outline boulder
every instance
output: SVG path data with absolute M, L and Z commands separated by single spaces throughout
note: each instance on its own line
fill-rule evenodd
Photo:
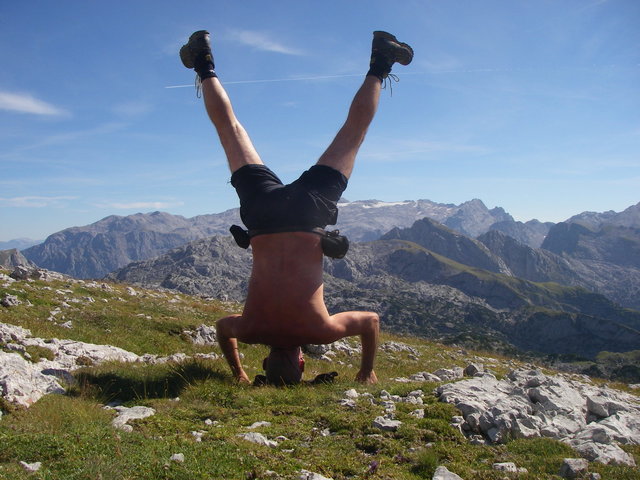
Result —
M 20 305 L 22 303 L 16 296 L 8 294 L 5 294 L 0 301 L 1 305 L 8 308 Z
M 0 351 L 0 392 L 3 398 L 10 403 L 22 406 L 27 407 L 39 400 L 43 395 L 51 393 L 64 393 L 65 389 L 59 384 L 56 376 L 46 373 L 40 364 L 35 364 L 25 359 L 19 354 Z
M 478 434 L 491 443 L 502 443 L 511 438 L 549 437 L 568 443 L 586 458 L 604 463 L 635 465 L 633 457 L 622 450 L 618 444 L 640 444 L 640 399 L 634 395 L 577 380 L 566 375 L 547 375 L 536 369 L 520 369 L 511 371 L 504 379 L 498 380 L 492 376 L 478 376 L 458 382 L 441 385 L 436 391 L 441 401 L 454 404 L 461 412 L 465 422 L 459 426 L 461 431 L 471 438 L 477 439 Z
M 464 370 L 460 367 L 454 367 L 450 369 L 440 369 L 432 373 L 436 376 L 443 381 L 450 381 L 460 379 L 464 377 Z
M 561 467 L 559 474 L 561 477 L 572 480 L 579 478 L 586 474 L 588 469 L 588 461 L 584 459 L 580 458 L 565 458 Z
M 88 364 L 96 365 L 108 361 L 131 362 L 140 360 L 137 354 L 109 345 L 99 345 L 69 340 L 51 339 L 45 340 L 41 338 L 32 337 L 29 330 L 18 326 L 0 323 L 0 342 L 11 347 L 15 352 L 26 352 L 26 347 L 33 346 L 47 349 L 52 352 L 53 360 L 42 359 L 37 363 L 30 362 L 19 354 L 0 351 L 0 393 L 4 399 L 10 403 L 28 407 L 44 395 L 51 393 L 65 393 L 64 382 L 73 383 L 74 379 L 69 372 Z

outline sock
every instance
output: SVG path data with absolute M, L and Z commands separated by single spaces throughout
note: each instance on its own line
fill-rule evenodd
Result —
M 217 74 L 215 72 L 215 67 L 213 59 L 211 53 L 205 53 L 195 58 L 194 63 L 194 69 L 200 78 L 202 80 L 213 77 L 217 77 Z
M 381 82 L 386 78 L 391 71 L 391 66 L 388 62 L 384 57 L 374 55 L 371 59 L 370 66 L 369 70 L 366 75 L 369 76 L 375 76 L 379 78 Z

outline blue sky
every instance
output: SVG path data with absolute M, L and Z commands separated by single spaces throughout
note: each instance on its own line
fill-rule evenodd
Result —
M 316 160 L 343 122 L 350 101 L 367 69 L 372 30 L 388 30 L 414 47 L 415 57 L 411 66 L 393 68 L 401 81 L 383 93 L 379 110 L 359 157 L 345 197 L 351 200 L 377 199 L 387 201 L 423 199 L 456 204 L 479 197 L 488 207 L 501 206 L 519 220 L 561 221 L 583 211 L 620 211 L 640 201 L 640 2 L 633 0 L 547 0 L 301 1 L 117 1 L 37 1 L 0 3 L 0 241 L 23 237 L 41 239 L 64 228 L 89 224 L 111 214 L 122 215 L 159 210 L 190 217 L 237 207 L 224 154 L 192 86 L 194 74 L 183 68 L 176 53 L 193 30 L 211 30 L 218 74 L 227 87 L 236 111 L 265 162 L 289 182 Z

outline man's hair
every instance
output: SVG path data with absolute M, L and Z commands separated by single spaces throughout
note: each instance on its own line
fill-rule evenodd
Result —
M 263 365 L 266 375 L 268 383 L 279 386 L 286 385 L 291 385 L 300 383 L 304 369 L 304 362 L 301 347 L 284 348 L 272 347 L 269 356 L 264 359 Z

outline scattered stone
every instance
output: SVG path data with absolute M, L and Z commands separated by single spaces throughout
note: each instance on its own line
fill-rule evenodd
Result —
M 191 341 L 194 345 L 203 345 L 210 346 L 217 345 L 217 333 L 215 327 L 213 327 L 202 324 L 193 331 L 187 330 L 183 332 Z
M 411 355 L 417 360 L 420 354 L 417 349 L 402 342 L 388 341 L 380 345 L 380 350 L 388 353 L 407 352 Z
M 352 409 L 356 409 L 357 408 L 357 404 L 354 399 L 344 398 L 346 399 L 341 399 L 339 403 L 342 406 Z
M 352 389 L 345 391 L 344 394 L 346 398 L 357 399 L 359 396 L 358 392 L 354 389 Z
M 41 462 L 37 462 L 29 463 L 23 461 L 19 461 L 20 465 L 24 468 L 24 470 L 30 473 L 32 473 L 36 472 L 40 469 L 42 465 Z
M 463 378 L 464 376 L 464 370 L 460 367 L 455 367 L 451 369 L 440 369 L 434 372 L 434 375 L 438 377 L 442 381 L 451 381 Z
M 503 462 L 501 463 L 494 463 L 492 466 L 493 469 L 499 471 L 516 473 L 518 472 L 518 468 L 516 467 L 515 463 L 511 462 Z
M 331 478 L 323 476 L 323 475 L 305 470 L 301 470 L 300 473 L 299 480 L 332 480 Z
M 304 345 L 304 352 L 314 358 L 320 358 L 326 355 L 334 355 L 337 353 L 343 353 L 349 356 L 360 355 L 361 351 L 361 345 L 352 346 L 347 339 L 342 339 L 330 344 L 310 345 Z
M 14 280 L 23 281 L 29 279 L 31 276 L 31 272 L 34 270 L 25 266 L 19 265 L 21 266 L 16 266 L 10 275 L 10 277 L 14 279 Z
M 561 467 L 559 474 L 561 477 L 566 478 L 571 480 L 576 479 L 582 476 L 587 473 L 589 464 L 587 460 L 582 458 L 565 458 Z
M 184 454 L 180 453 L 175 453 L 177 454 L 173 454 L 170 458 L 170 462 L 171 461 L 178 463 L 184 463 L 185 459 Z
M 201 442 L 203 437 L 205 433 L 206 435 L 206 431 L 192 431 L 191 434 L 194 438 L 196 442 Z
M 432 480 L 464 480 L 460 476 L 450 471 L 444 466 L 439 466 L 434 473 Z
M 126 287 L 126 289 L 125 290 L 128 295 L 133 296 L 137 296 L 138 294 L 136 290 L 131 287 Z
M 243 433 L 236 435 L 245 440 L 256 444 L 265 446 L 273 448 L 278 446 L 278 443 L 276 441 L 270 440 L 262 434 L 255 432 L 251 432 L 247 433 Z
M 112 426 L 121 430 L 129 432 L 133 431 L 133 426 L 128 425 L 128 421 L 146 418 L 155 415 L 156 412 L 153 408 L 141 406 L 128 407 L 120 406 L 116 406 L 114 409 L 118 412 L 118 416 L 112 420 Z M 104 408 L 110 408 L 109 406 Z
M 20 305 L 22 303 L 16 296 L 8 294 L 5 294 L 1 301 L 0 299 L 0 304 L 5 307 L 8 308 Z
M 480 364 L 471 363 L 465 368 L 463 372 L 464 376 L 472 377 L 476 375 L 478 373 L 483 371 L 484 367 Z
M 431 373 L 427 372 L 420 372 L 415 374 L 414 374 L 409 377 L 412 381 L 424 382 L 428 382 L 439 383 L 443 381 L 440 377 Z
M 409 413 L 409 415 L 415 418 L 424 418 L 425 412 L 425 410 L 423 409 L 417 409 Z
M 374 419 L 372 423 L 373 427 L 377 428 L 384 431 L 390 431 L 395 432 L 402 424 L 402 422 L 398 420 L 394 420 L 383 416 L 379 416 Z
M 246 428 L 250 429 L 254 429 L 262 427 L 267 427 L 272 425 L 271 422 L 265 421 L 257 421 L 259 422 L 254 422 L 253 424 Z

